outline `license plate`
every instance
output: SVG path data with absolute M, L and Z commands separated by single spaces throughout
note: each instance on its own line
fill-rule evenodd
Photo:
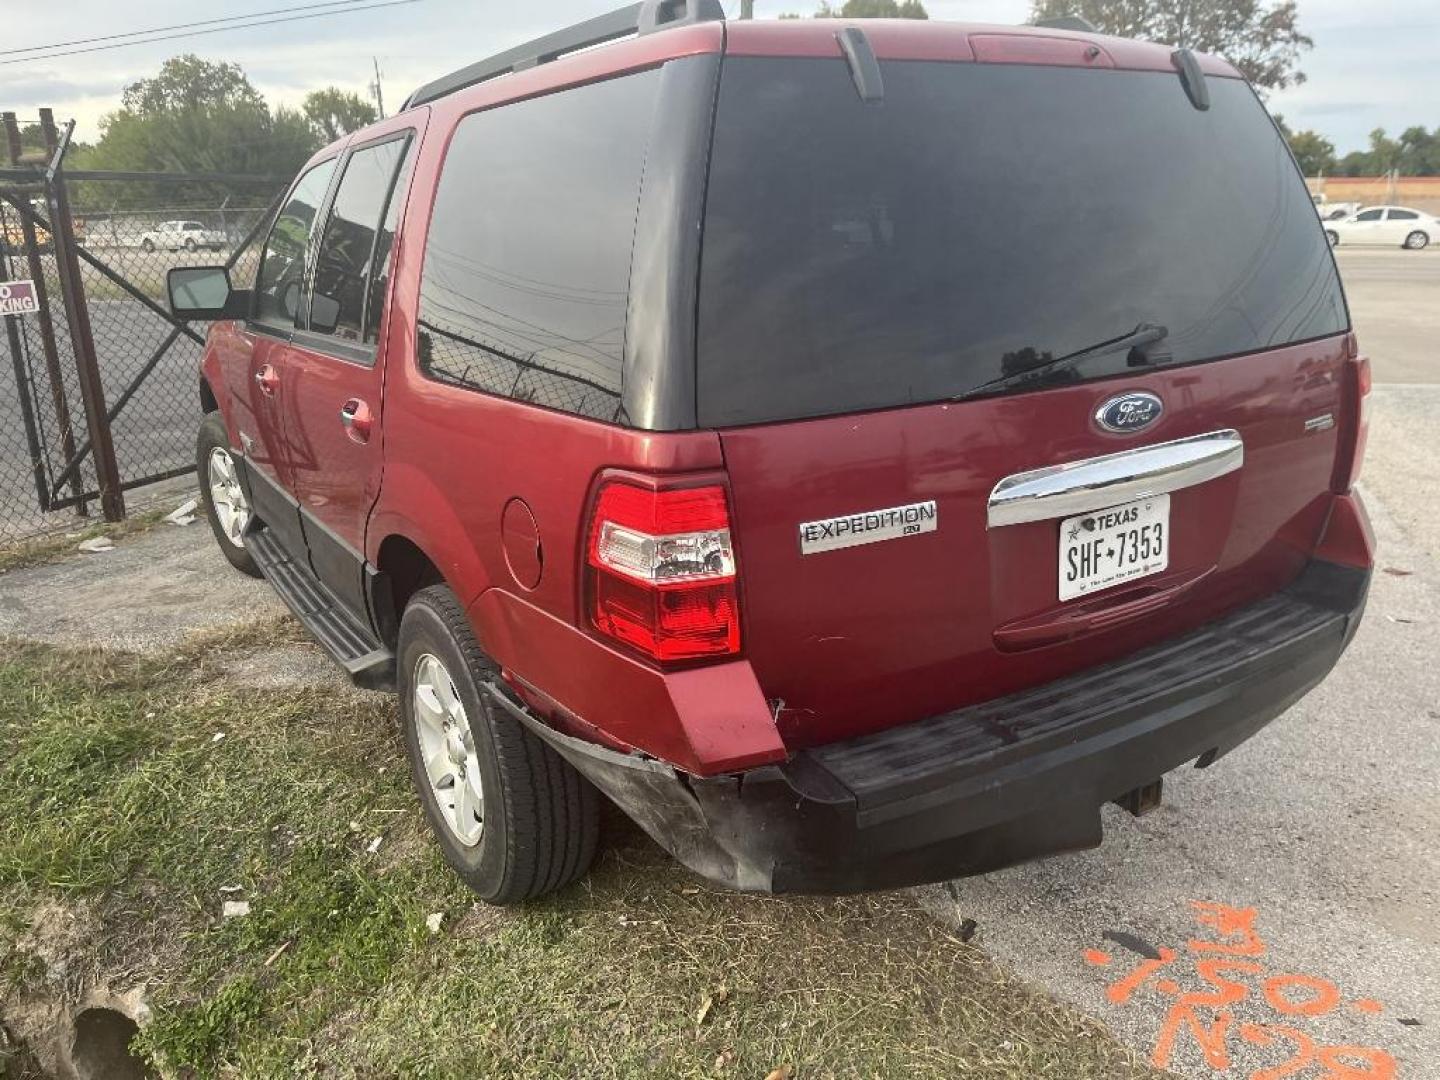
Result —
M 1065 519 L 1060 524 L 1059 555 L 1059 600 L 1065 601 L 1165 570 L 1168 565 L 1170 496 L 1160 495 L 1130 503 Z

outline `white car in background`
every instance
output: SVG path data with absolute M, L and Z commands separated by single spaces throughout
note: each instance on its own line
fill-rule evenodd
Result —
M 1322 222 L 1331 246 L 1376 245 L 1397 246 L 1412 250 L 1424 249 L 1432 240 L 1440 240 L 1440 219 L 1430 214 L 1409 208 L 1392 206 L 1365 207 L 1344 220 Z
M 161 222 L 157 227 L 141 234 L 139 245 L 146 253 L 161 249 L 171 251 L 185 250 L 193 252 L 203 248 L 218 251 L 226 246 L 225 234 L 217 230 L 208 229 L 200 222 L 183 220 Z

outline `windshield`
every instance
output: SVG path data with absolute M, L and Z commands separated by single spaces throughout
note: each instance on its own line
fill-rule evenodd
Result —
M 1283 143 L 1249 87 L 1238 79 L 1210 78 L 1211 109 L 1198 112 L 1173 74 L 976 63 L 884 62 L 884 102 L 862 103 L 843 60 L 731 58 L 725 62 L 714 140 L 703 243 L 698 338 L 700 423 L 716 427 L 950 399 L 1149 324 L 1166 327 L 1164 363 L 1192 363 L 1340 333 L 1349 323 L 1332 259 L 1308 193 Z M 1092 379 L 1126 371 L 1127 353 L 1121 349 L 1059 373 L 1066 380 Z

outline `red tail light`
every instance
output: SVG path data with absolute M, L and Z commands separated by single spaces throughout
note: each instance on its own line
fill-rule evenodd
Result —
M 1343 369 L 1342 397 L 1345 413 L 1340 445 L 1332 487 L 1337 493 L 1349 493 L 1360 474 L 1368 435 L 1368 396 L 1371 390 L 1371 370 L 1368 358 L 1358 355 L 1358 346 L 1353 333 L 1347 336 L 1347 359 Z
M 595 629 L 659 660 L 678 660 L 738 653 L 740 646 L 738 596 L 728 508 L 724 489 L 718 485 L 657 490 L 614 479 L 604 484 L 596 499 L 587 542 L 587 606 Z

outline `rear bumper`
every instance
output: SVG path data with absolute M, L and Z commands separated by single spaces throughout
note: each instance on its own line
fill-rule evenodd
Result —
M 1341 655 L 1362 617 L 1371 570 L 1313 560 L 1293 586 L 1203 628 L 1115 662 L 1025 692 L 873 735 L 796 753 L 786 762 L 710 779 L 690 776 L 654 759 L 622 754 L 559 734 L 516 708 L 516 713 L 625 809 L 647 832 L 693 870 L 722 884 L 751 891 L 841 893 L 898 887 L 988 872 L 1046 855 L 1096 846 L 1101 840 L 1100 806 L 1193 759 L 1203 768 L 1250 737 L 1321 681 Z

